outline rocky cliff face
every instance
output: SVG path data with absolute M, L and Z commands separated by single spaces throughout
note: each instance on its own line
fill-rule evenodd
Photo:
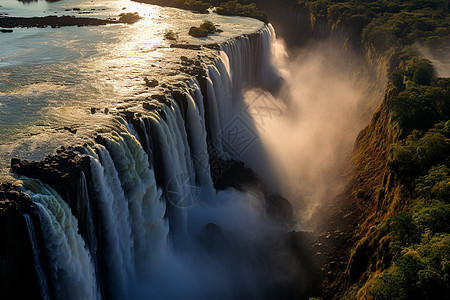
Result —
M 10 184 L 4 184 L 0 186 L 0 298 L 5 299 L 39 299 L 40 292 L 36 276 L 33 259 L 31 246 L 25 221 L 23 214 L 28 214 L 36 224 L 39 224 L 39 218 L 35 208 L 29 196 L 17 190 L 16 187 Z
M 20 191 L 18 187 L 11 184 L 2 184 L 0 188 L 0 268 L 1 272 L 0 281 L 1 299 L 37 299 L 41 293 L 36 272 L 31 243 L 24 215 L 30 216 L 34 226 L 39 257 L 42 261 L 45 269 L 45 250 L 42 237 L 39 217 L 35 206 L 31 200 L 30 196 Z M 89 159 L 69 149 L 62 147 L 53 154 L 38 162 L 16 159 L 11 159 L 11 170 L 17 174 L 25 176 L 29 178 L 38 179 L 56 189 L 71 207 L 74 214 L 76 214 L 78 186 L 81 171 L 89 176 Z
M 284 1 L 271 6 L 271 1 L 260 0 L 266 7 L 278 33 L 287 39 L 288 45 L 304 47 L 309 41 L 331 37 L 340 42 L 343 47 L 350 45 L 364 57 L 367 64 L 375 70 L 373 79 L 383 85 L 384 95 L 383 101 L 371 118 L 370 124 L 360 132 L 355 144 L 354 157 L 347 187 L 334 206 L 323 207 L 319 214 L 325 215 L 325 223 L 315 225 L 318 231 L 326 232 L 335 229 L 342 230 L 346 239 L 342 244 L 335 244 L 325 241 L 336 255 L 326 257 L 324 264 L 325 275 L 321 278 L 324 298 L 377 299 L 387 299 L 405 297 L 409 299 L 439 298 L 448 291 L 448 283 L 444 283 L 449 271 L 440 264 L 430 264 L 430 258 L 445 261 L 448 254 L 448 247 L 440 245 L 448 242 L 448 225 L 442 216 L 449 216 L 447 184 L 449 179 L 448 163 L 450 127 L 448 102 L 449 79 L 435 77 L 431 63 L 421 57 L 416 48 L 419 39 L 426 45 L 426 38 L 440 40 L 448 39 L 443 29 L 448 23 L 448 18 L 441 18 L 439 22 L 410 34 L 426 31 L 427 35 L 417 36 L 414 41 L 400 39 L 399 35 L 407 35 L 412 25 L 405 29 L 389 27 L 388 22 L 394 23 L 407 13 L 401 9 L 417 10 L 417 15 L 409 12 L 411 25 L 426 21 L 432 23 L 434 16 L 421 19 L 416 16 L 428 9 L 425 2 L 415 6 L 410 3 L 402 3 L 402 8 L 391 2 L 374 14 L 368 6 L 358 6 L 362 15 L 356 12 L 357 1 L 330 2 L 318 11 L 308 11 L 307 4 L 316 9 L 315 1 Z M 344 17 L 329 13 L 339 7 L 350 12 Z M 437 52 L 447 48 L 443 42 L 430 50 Z M 435 274 L 433 278 L 427 277 L 431 271 Z M 320 15 L 328 15 L 329 21 Z M 389 76 L 389 82 L 382 79 Z
M 62 147 L 56 151 L 56 153 L 46 157 L 41 161 L 37 162 L 33 161 L 21 160 L 14 157 L 11 161 L 11 169 L 14 173 L 31 178 L 38 179 L 48 184 L 56 190 L 65 200 L 71 207 L 72 209 L 76 207 L 77 192 L 79 179 L 81 172 L 84 172 L 88 179 L 90 176 L 90 171 L 89 159 L 73 151 L 73 148 L 69 147 L 68 149 Z

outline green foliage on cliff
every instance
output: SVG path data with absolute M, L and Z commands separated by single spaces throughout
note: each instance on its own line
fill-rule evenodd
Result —
M 331 24 L 338 27 L 346 26 L 359 31 L 361 40 L 364 46 L 373 48 L 379 53 L 383 53 L 393 47 L 401 47 L 415 43 L 420 43 L 426 46 L 431 46 L 435 50 L 448 51 L 449 47 L 450 26 L 449 2 L 444 0 L 430 1 L 415 0 L 411 1 L 389 0 L 370 0 L 366 1 L 348 0 L 299 0 L 299 4 L 309 11 L 313 23 L 322 18 L 327 20 Z
M 217 13 L 223 15 L 227 15 L 246 16 L 255 18 L 267 23 L 268 21 L 267 17 L 262 10 L 257 7 L 255 3 L 244 4 L 240 3 L 243 1 L 232 0 L 227 2 L 221 3 L 219 7 L 216 10 Z
M 369 0 L 365 1 L 349 0 L 298 0 L 299 5 L 309 13 L 313 28 L 319 22 L 325 22 L 333 29 L 348 32 L 353 44 L 366 51 L 369 59 L 385 63 L 388 79 L 384 102 L 374 116 L 370 125 L 362 131 L 357 141 L 358 177 L 353 192 L 355 199 L 365 210 L 366 214 L 358 232 L 359 239 L 353 250 L 347 271 L 348 278 L 339 282 L 343 298 L 358 299 L 447 299 L 450 294 L 450 78 L 437 78 L 431 62 L 420 55 L 423 48 L 437 56 L 450 54 L 450 24 L 449 1 L 393 0 Z
M 267 23 L 268 21 L 267 17 L 262 10 L 257 7 L 256 3 L 248 0 L 175 0 L 132 0 L 138 2 L 145 3 L 178 8 L 199 12 L 206 13 L 209 8 L 216 7 L 215 11 L 220 15 L 239 16 L 251 17 Z

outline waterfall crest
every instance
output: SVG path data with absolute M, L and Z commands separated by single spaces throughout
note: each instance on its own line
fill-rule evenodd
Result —
M 25 187 L 37 206 L 48 255 L 50 280 L 57 299 L 132 299 L 135 287 L 149 278 L 157 265 L 167 258 L 168 253 L 174 254 L 197 248 L 197 236 L 203 227 L 216 219 L 225 224 L 224 213 L 215 211 L 219 205 L 229 205 L 232 201 L 223 199 L 230 196 L 234 200 L 244 196 L 235 191 L 218 195 L 214 188 L 211 173 L 211 160 L 216 158 L 227 160 L 239 157 L 235 148 L 225 134 L 235 120 L 235 112 L 243 107 L 243 90 L 253 86 L 274 85 L 280 78 L 270 63 L 270 48 L 274 30 L 267 26 L 256 34 L 235 39 L 221 46 L 221 56 L 211 65 L 206 67 L 206 86 L 201 87 L 199 81 L 193 78 L 183 90 L 184 99 L 170 99 L 170 104 L 161 104 L 159 110 L 131 120 L 120 119 L 114 132 L 97 137 L 96 142 L 84 147 L 81 154 L 89 157 L 89 174 L 81 172 L 78 188 L 76 212 L 72 213 L 69 207 L 55 191 L 47 185 L 34 181 L 26 181 Z M 227 208 L 223 211 L 246 210 L 252 205 L 232 204 L 233 208 Z M 218 263 L 228 276 L 232 276 L 226 264 Z M 221 283 L 221 290 L 227 290 L 226 284 Z M 243 216 L 242 220 L 251 219 Z M 196 256 L 195 261 L 202 261 Z

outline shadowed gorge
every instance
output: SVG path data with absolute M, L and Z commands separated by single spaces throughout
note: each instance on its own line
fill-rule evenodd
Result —
M 0 7 L 0 27 L 16 17 L 27 20 L 48 18 L 82 20 L 80 14 L 102 22 L 93 26 L 17 26 L 0 37 L 6 42 L 0 45 L 0 187 L 0 298 L 6 299 L 448 299 L 449 225 L 450 92 L 448 74 L 449 26 L 448 1 L 353 1 L 265 0 L 245 1 L 112 0 L 22 1 L 9 0 Z

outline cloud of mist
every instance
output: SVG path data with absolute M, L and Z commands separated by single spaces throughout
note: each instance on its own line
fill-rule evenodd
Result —
M 430 49 L 416 45 L 416 46 L 419 51 L 420 55 L 426 58 L 431 61 L 435 70 L 437 78 L 438 77 L 450 77 L 450 53 L 444 53 L 438 54 L 435 52 L 430 51 Z
M 247 90 L 244 96 L 246 104 L 235 108 L 234 118 L 246 126 L 249 136 L 253 133 L 258 137 L 240 157 L 277 191 L 290 200 L 300 221 L 296 229 L 305 229 L 304 225 L 318 205 L 334 198 L 343 190 L 345 183 L 343 172 L 349 160 L 357 134 L 368 121 L 367 116 L 361 117 L 361 103 L 367 95 L 368 89 L 361 84 L 362 80 L 354 75 L 361 67 L 358 59 L 353 59 L 349 53 L 335 50 L 342 48 L 329 41 L 312 45 L 289 57 L 282 42 L 278 40 L 272 45 L 273 63 L 286 82 L 277 96 L 260 89 Z M 312 272 L 306 257 L 293 248 L 288 234 L 271 221 L 265 210 L 264 194 L 252 188 L 245 193 L 230 189 L 207 196 L 213 198 L 190 208 L 188 212 L 188 235 L 181 246 L 166 252 L 142 283 L 132 289 L 134 299 L 144 299 L 149 295 L 156 299 L 280 299 L 280 293 L 295 285 L 299 293 L 306 293 L 311 280 Z
M 369 120 L 367 116 L 361 116 L 361 109 L 368 94 L 368 86 L 361 84 L 368 79 L 359 78 L 354 74 L 361 74 L 362 67 L 361 60 L 345 51 L 331 41 L 318 42 L 289 57 L 281 40 L 277 40 L 273 47 L 274 63 L 284 78 L 286 83 L 277 97 L 261 90 L 246 91 L 245 98 L 254 122 L 265 126 L 256 126 L 260 140 L 275 174 L 279 190 L 293 205 L 299 220 L 303 223 L 307 221 L 317 206 L 336 197 L 345 187 L 345 177 L 343 173 L 349 161 L 357 135 Z M 381 98 L 381 94 L 375 92 L 372 96 Z M 301 223 L 297 229 L 302 229 Z
M 229 189 L 210 196 L 212 201 L 189 208 L 188 235 L 183 246 L 176 249 L 170 249 L 157 260 L 158 264 L 152 268 L 150 273 L 132 288 L 131 299 L 148 299 L 149 294 L 154 299 L 264 299 L 266 290 L 274 279 L 273 275 L 267 268 L 266 264 L 261 258 L 267 247 L 267 236 L 273 235 L 270 222 L 265 215 L 262 204 L 263 196 L 256 192 L 240 192 L 233 189 Z M 220 227 L 220 232 L 214 231 L 205 235 L 204 230 L 205 226 L 212 223 Z

